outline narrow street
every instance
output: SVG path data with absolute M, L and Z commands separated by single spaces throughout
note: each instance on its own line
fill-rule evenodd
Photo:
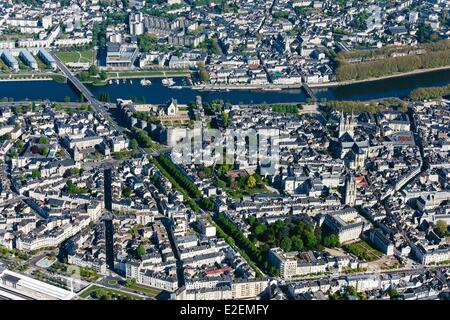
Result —
M 176 243 L 172 228 L 170 225 L 170 220 L 166 218 L 162 220 L 168 234 L 169 240 L 176 260 L 177 272 L 178 283 L 179 287 L 181 287 L 185 285 L 184 267 L 183 262 L 181 259 L 179 249 Z

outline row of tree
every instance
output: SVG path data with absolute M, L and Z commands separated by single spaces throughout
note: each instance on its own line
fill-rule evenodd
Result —
M 149 148 L 153 146 L 153 143 L 147 132 L 141 129 L 134 127 L 132 128 L 132 132 L 139 146 L 143 148 Z
M 298 114 L 298 112 L 300 109 L 301 111 L 303 107 L 299 104 L 295 105 L 278 105 L 276 104 L 271 106 L 273 112 L 287 113 Z
M 401 46 L 391 45 L 380 48 L 367 50 L 342 51 L 337 54 L 337 59 L 345 61 L 345 60 L 361 58 L 362 59 L 382 59 L 395 55 L 393 54 L 411 53 L 414 51 L 422 49 L 428 52 L 441 51 L 450 50 L 450 40 L 444 40 L 428 43 L 418 46 L 413 46 L 409 45 Z
M 338 66 L 336 70 L 336 77 L 338 81 L 359 80 L 374 78 L 400 73 L 408 72 L 419 69 L 424 69 L 440 67 L 450 65 L 450 50 L 427 52 L 426 54 L 416 55 L 410 55 L 398 57 L 391 57 L 380 60 L 370 61 L 371 62 L 351 63 L 342 60 L 338 60 Z
M 279 270 L 275 267 L 269 264 L 266 258 L 267 254 L 258 248 L 252 241 L 247 238 L 239 228 L 222 213 L 215 214 L 215 222 L 223 229 L 225 233 L 233 239 L 237 246 L 243 250 L 247 255 L 261 267 L 262 266 L 269 274 L 274 275 L 279 274 Z
M 414 101 L 421 101 L 430 99 L 434 99 L 450 95 L 450 85 L 446 85 L 448 86 L 432 87 L 424 87 L 415 89 L 409 94 L 409 98 Z
M 201 197 L 201 193 L 197 186 L 171 161 L 167 156 L 161 154 L 157 158 L 157 160 L 162 167 L 174 178 L 183 189 L 185 189 L 191 198 L 197 199 Z
M 171 183 L 173 187 L 177 190 L 182 193 L 188 204 L 194 211 L 199 212 L 200 208 L 196 202 L 191 198 L 190 197 L 186 190 L 176 181 L 174 177 L 171 176 L 161 164 L 158 160 L 151 157 L 149 157 L 149 161 L 153 163 L 160 171 Z M 157 178 L 158 179 L 153 179 L 152 181 L 157 187 L 159 184 L 159 179 Z
M 107 41 L 106 36 L 106 32 L 107 24 L 105 21 L 101 23 L 94 23 L 92 31 L 92 36 L 93 44 L 99 47 L 105 47 Z
M 103 92 L 99 94 L 99 100 L 103 102 L 110 102 L 110 97 L 108 93 L 107 92 Z
M 214 211 L 215 205 L 212 199 L 211 199 L 207 197 L 202 197 L 200 201 L 200 206 L 205 210 L 210 211 Z
M 388 99 L 377 103 L 372 101 L 368 103 L 360 101 L 330 101 L 325 103 L 325 111 L 329 112 L 331 108 L 337 111 L 348 112 L 357 112 L 355 113 L 364 112 L 375 113 L 384 111 L 390 108 L 393 108 L 399 111 L 406 112 L 407 110 L 407 104 L 399 99 Z
M 217 235 L 225 240 L 227 244 L 231 246 L 235 246 L 235 242 L 233 238 L 226 234 L 219 225 L 215 223 L 211 216 L 207 218 L 210 223 L 216 227 Z M 254 270 L 255 270 L 256 276 L 257 278 L 261 278 L 262 274 L 251 259 L 250 258 L 242 249 L 238 248 L 237 249 L 237 250 L 241 256 L 245 259 L 250 267 Z

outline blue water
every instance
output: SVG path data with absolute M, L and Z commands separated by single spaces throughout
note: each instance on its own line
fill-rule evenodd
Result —
M 122 79 L 119 84 L 114 83 L 103 86 L 87 86 L 97 97 L 103 92 L 108 93 L 111 101 L 120 98 L 126 99 L 134 96 L 139 100 L 144 96 L 147 103 L 164 103 L 171 98 L 177 99 L 179 103 L 188 103 L 195 100 L 196 95 L 200 95 L 204 101 L 219 99 L 233 103 L 264 103 L 303 102 L 307 99 L 301 88 L 277 91 L 243 90 L 221 91 L 199 91 L 188 88 L 176 89 L 163 86 L 160 79 L 151 79 L 153 85 L 147 86 L 140 86 L 140 79 L 132 79 L 132 84 L 129 79 L 124 83 Z M 426 73 L 355 84 L 313 90 L 318 99 L 323 98 L 330 100 L 367 100 L 391 97 L 406 97 L 414 88 L 432 86 L 440 86 L 450 84 L 450 70 L 441 70 Z M 5 97 L 20 100 L 30 99 L 43 100 L 64 101 L 66 96 L 72 101 L 79 101 L 80 95 L 73 90 L 71 86 L 53 81 L 28 81 L 0 82 L 0 98 Z M 182 78 L 174 78 L 176 85 L 183 85 L 187 82 Z
M 66 84 L 53 81 L 47 81 L 43 80 L 41 81 L 38 80 L 34 81 L 9 81 L 11 82 L 0 81 L 0 98 L 12 98 L 15 100 L 43 100 L 48 99 L 54 101 L 65 101 L 65 97 L 69 97 L 71 101 L 77 101 L 80 99 L 80 95 L 75 92 L 71 87 Z
M 362 100 L 360 101 L 375 99 L 390 97 L 395 97 L 404 98 L 413 90 L 420 87 L 443 86 L 450 83 L 450 70 L 441 70 L 430 72 L 417 74 L 380 80 L 354 84 L 318 90 L 314 90 L 318 98 L 326 98 L 329 100 Z
M 181 103 L 187 103 L 195 100 L 196 95 L 200 95 L 203 101 L 208 101 L 220 99 L 234 103 L 246 103 L 279 102 L 306 101 L 306 96 L 301 88 L 289 90 L 275 91 L 248 90 L 212 91 L 200 91 L 189 88 L 176 89 L 162 85 L 162 79 L 154 78 L 150 86 L 140 86 L 140 79 L 133 79 L 131 84 L 129 79 L 124 83 L 122 79 L 117 85 L 115 81 L 107 86 L 87 86 L 97 97 L 103 92 L 107 92 L 109 94 L 111 101 L 115 101 L 115 99 L 133 97 L 140 99 L 144 96 L 147 103 L 164 103 L 171 98 L 175 98 Z M 175 86 L 182 86 L 186 79 L 180 78 L 174 78 Z

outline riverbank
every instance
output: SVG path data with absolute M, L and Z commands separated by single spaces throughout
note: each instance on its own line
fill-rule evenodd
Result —
M 185 70 L 181 71 L 153 71 L 121 72 L 107 72 L 106 74 L 107 76 L 105 80 L 101 80 L 97 78 L 90 78 L 93 80 L 81 81 L 85 84 L 88 84 L 94 86 L 104 86 L 109 84 L 109 81 L 121 80 L 130 79 L 155 78 L 169 78 L 190 77 L 190 72 Z
M 199 91 L 186 86 L 185 78 L 174 78 L 174 86 L 165 86 L 160 79 L 152 79 L 152 84 L 148 86 L 141 86 L 139 79 L 123 81 L 123 80 L 102 86 L 86 85 L 92 94 L 98 98 L 102 94 L 108 94 L 111 101 L 121 98 L 126 99 L 131 97 L 155 104 L 163 104 L 171 99 L 175 99 L 181 104 L 186 104 L 196 100 L 196 96 L 201 96 L 203 102 L 210 102 L 216 100 L 228 101 L 234 104 L 262 104 L 308 103 L 308 96 L 298 85 L 296 89 L 286 90 L 233 90 Z M 450 84 L 450 72 L 445 70 L 431 72 L 364 83 L 319 89 L 312 89 L 317 101 L 366 101 L 382 99 L 389 97 L 404 98 L 409 96 L 412 90 L 423 87 L 430 87 L 445 86 Z M 79 101 L 80 95 L 71 85 L 67 84 L 64 77 L 60 75 L 61 83 L 54 81 L 0 81 L 0 97 L 6 97 L 16 100 L 35 99 L 59 101 L 66 101 L 68 96 L 71 101 Z
M 251 85 L 244 84 L 236 85 L 231 85 L 227 84 L 221 85 L 203 84 L 201 85 L 193 85 L 192 89 L 200 91 L 221 91 L 226 90 L 224 91 L 235 90 L 251 90 L 274 91 L 280 91 L 284 89 L 301 89 L 303 84 L 287 85 L 266 84 L 256 85 L 257 84 Z
M 412 71 L 401 73 L 374 78 L 370 78 L 358 80 L 352 80 L 336 82 L 332 82 L 315 84 L 309 84 L 309 87 L 313 89 L 325 88 L 342 86 L 355 84 L 359 84 L 368 82 L 372 82 L 394 78 L 404 77 L 419 74 L 437 71 L 448 70 L 450 69 L 450 66 L 443 66 L 445 67 L 440 67 L 424 69 L 419 69 Z
M 25 81 L 44 81 L 53 80 L 57 81 L 57 79 L 60 80 L 61 75 L 56 73 L 44 73 L 40 74 L 38 73 L 28 74 L 24 74 L 18 73 L 16 74 L 0 74 L 0 81 L 4 82 Z
M 49 77 L 45 77 L 41 78 L 0 78 L 0 82 L 9 82 L 26 81 L 53 81 L 53 79 Z
M 177 77 L 183 77 L 190 76 L 190 72 L 187 70 L 182 70 L 178 71 L 174 70 L 175 71 L 149 71 L 127 72 L 107 72 L 107 80 L 123 79 L 144 78 L 154 78 Z
M 203 84 L 199 85 L 194 85 L 193 90 L 206 91 L 252 90 L 275 91 L 286 90 L 301 89 L 303 85 L 301 84 L 289 85 L 267 84 L 254 85 L 246 84 L 233 85 L 225 84 L 218 85 L 210 84 Z M 440 67 L 424 69 L 419 69 L 409 72 L 401 73 L 375 78 L 371 78 L 359 80 L 352 80 L 337 82 L 316 83 L 308 84 L 309 88 L 314 89 L 318 89 L 343 86 L 347 85 L 358 84 L 369 82 L 373 82 L 381 80 L 404 77 L 419 74 L 445 70 L 449 70 L 450 66 L 446 66 L 444 67 Z

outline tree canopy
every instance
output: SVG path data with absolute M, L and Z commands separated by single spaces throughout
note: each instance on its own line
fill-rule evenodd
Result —
M 436 223 L 436 224 L 434 229 L 437 235 L 442 238 L 442 237 L 446 237 L 450 235 L 450 233 L 448 230 L 448 225 L 446 221 L 442 220 L 438 220 Z
M 157 41 L 158 43 L 158 39 L 154 36 L 151 35 L 147 33 L 144 34 L 137 37 L 138 42 L 138 46 L 141 52 L 148 52 L 157 50 L 158 46 Z
M 136 253 L 139 257 L 143 257 L 146 253 L 146 251 L 145 247 L 141 244 L 136 248 Z
M 301 219 L 294 221 L 289 219 L 285 221 L 279 220 L 272 224 L 268 224 L 260 222 L 256 218 L 250 227 L 253 237 L 262 243 L 261 247 L 266 250 L 270 248 L 280 247 L 287 252 L 293 250 L 297 251 L 312 250 L 321 250 L 322 248 L 320 244 L 320 228 L 318 229 L 319 233 L 316 232 L 311 224 Z

